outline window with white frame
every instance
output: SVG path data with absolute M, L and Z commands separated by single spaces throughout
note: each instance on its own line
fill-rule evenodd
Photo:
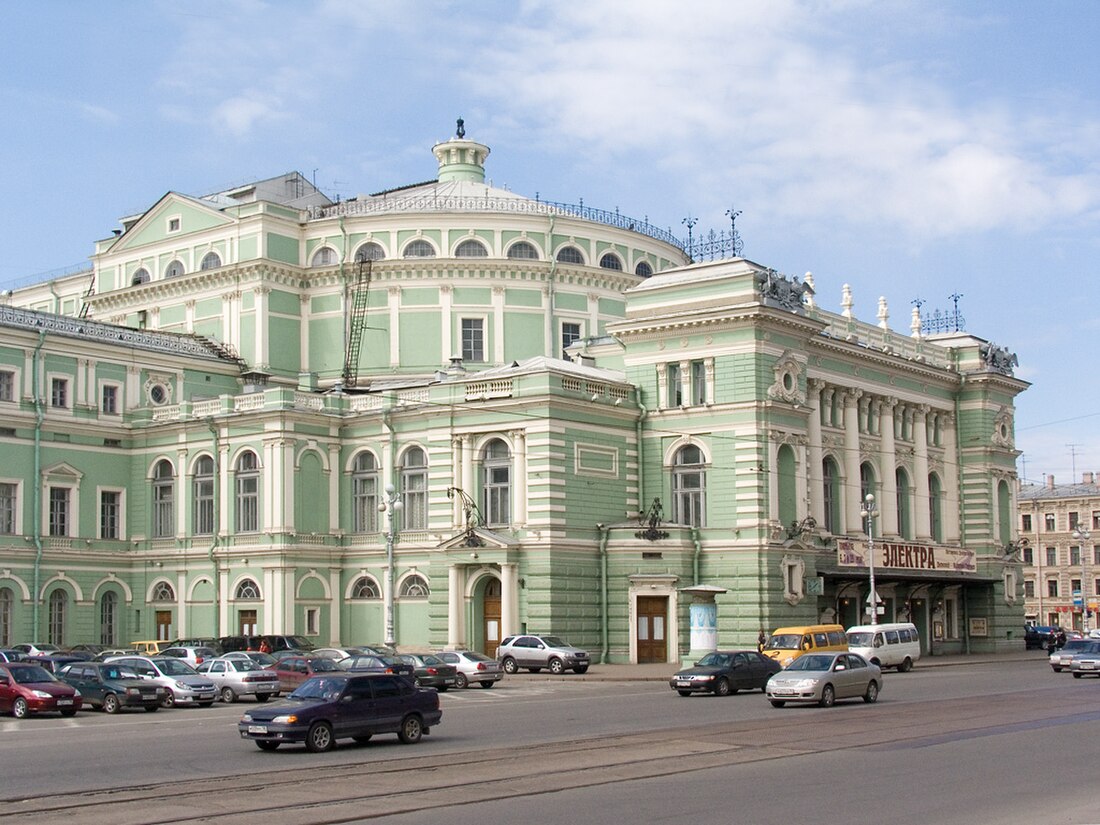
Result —
M 401 516 L 404 529 L 427 529 L 427 482 L 428 476 L 426 454 L 422 448 L 414 447 L 405 452 L 402 457 L 400 478 L 401 486 L 400 492 L 403 506 Z
M 117 646 L 117 631 L 118 609 L 119 602 L 117 594 L 112 591 L 108 591 L 103 594 L 100 603 L 100 629 L 99 644 L 113 646 Z
M 178 216 L 172 216 L 167 218 L 167 233 L 175 233 L 180 231 L 181 227 L 181 218 Z
M 337 260 L 336 252 L 333 248 L 325 246 L 317 250 L 314 254 L 311 261 L 311 266 L 327 266 L 335 264 Z
M 484 258 L 488 257 L 488 251 L 484 245 L 480 241 L 469 239 L 461 242 L 455 250 L 455 257 L 460 258 Z
M 69 399 L 69 381 L 65 378 L 53 377 L 51 380 L 51 388 L 50 403 L 52 407 L 59 408 L 67 408 Z
M 166 459 L 158 462 L 154 469 L 152 488 L 153 507 L 152 534 L 154 538 L 172 537 L 175 533 L 174 516 L 175 512 L 174 503 L 174 491 L 175 485 L 174 470 L 171 462 Z
M 502 439 L 494 439 L 486 445 L 482 453 L 482 469 L 483 475 L 482 506 L 483 514 L 488 525 L 508 525 L 511 521 L 511 454 L 507 444 Z
M 14 604 L 14 595 L 12 589 L 7 587 L 0 587 L 0 646 L 7 648 L 12 644 L 12 623 Z
M 1055 515 L 1052 513 L 1044 514 L 1044 526 L 1046 532 L 1054 532 L 1056 529 Z
M 259 588 L 256 582 L 250 578 L 246 578 L 240 582 L 235 591 L 235 599 L 239 601 L 259 601 L 261 597 Z
M 680 364 L 677 362 L 666 364 L 667 398 L 667 407 L 678 407 L 682 405 L 683 401 Z
M 1072 566 L 1077 566 L 1081 564 L 1081 548 L 1078 546 L 1071 546 L 1069 550 L 1069 564 Z
M 15 375 L 14 371 L 8 370 L 0 370 L 0 402 L 13 402 L 15 399 Z
M 376 532 L 378 528 L 378 466 L 374 455 L 367 450 L 357 455 L 354 462 L 352 474 L 353 532 Z
M 484 334 L 484 320 L 480 318 L 462 318 L 461 323 L 461 351 L 463 360 L 470 362 L 485 362 Z
M 363 576 L 356 581 L 352 589 L 351 598 L 358 600 L 376 600 L 381 599 L 381 591 L 376 581 L 368 576 Z
M 178 260 L 174 260 L 165 268 L 164 277 L 167 279 L 181 276 L 186 273 L 182 262 Z
M 618 271 L 623 271 L 623 266 L 622 261 L 618 256 L 613 253 L 606 253 L 600 258 L 599 265 L 601 268 Z
M 122 501 L 122 490 L 101 490 L 99 506 L 99 538 L 107 540 L 117 540 L 121 538 Z
M 0 482 L 0 534 L 11 535 L 16 534 L 16 525 L 18 487 L 17 483 L 7 482 Z
M 71 521 L 71 502 L 72 488 L 63 486 L 50 486 L 48 497 L 48 535 L 52 537 L 65 537 L 70 535 Z
M 431 258 L 435 257 L 435 250 L 431 243 L 423 239 L 415 239 L 408 244 L 404 249 L 403 258 Z
M 165 581 L 159 581 L 153 589 L 151 601 L 155 603 L 167 603 L 175 601 L 175 594 L 174 589 L 171 584 Z
M 691 405 L 702 405 L 707 403 L 707 393 L 706 366 L 704 361 L 701 360 L 691 361 L 690 367 L 691 371 Z
M 68 594 L 60 588 L 51 592 L 48 602 L 48 642 L 55 645 L 62 646 L 65 640 L 65 634 L 68 604 Z
M 647 261 L 640 261 L 635 268 L 635 274 L 641 277 L 651 277 L 653 274 L 653 268 Z
M 418 574 L 412 574 L 402 580 L 399 590 L 399 597 L 408 599 L 427 598 L 430 594 L 430 589 L 428 583 L 424 577 Z
M 383 247 L 377 243 L 372 241 L 363 244 L 358 248 L 355 254 L 355 262 L 377 261 L 381 260 L 386 256 Z
M 530 260 L 537 260 L 539 256 L 536 247 L 532 244 L 526 241 L 518 241 L 508 249 L 507 256 L 509 259 Z
M 576 246 L 565 246 L 560 249 L 555 257 L 557 261 L 563 263 L 584 265 L 584 255 Z
M 247 451 L 239 456 L 236 463 L 236 532 L 255 532 L 259 530 L 259 482 L 260 476 L 258 459 L 255 452 Z
M 672 491 L 672 522 L 699 527 L 705 526 L 705 509 L 706 475 L 703 452 L 696 445 L 684 445 L 675 454 L 673 460 L 671 485 Z
M 131 285 L 138 285 L 148 283 L 150 280 L 150 275 L 147 269 L 143 267 L 135 271 L 131 279 Z
M 210 455 L 203 455 L 196 461 L 192 484 L 193 510 L 193 533 L 197 535 L 207 535 L 215 533 L 215 461 Z
M 200 270 L 208 270 L 218 268 L 222 265 L 221 259 L 217 252 L 212 251 L 205 254 L 200 263 Z
M 562 322 L 561 328 L 562 350 L 563 358 L 566 357 L 566 351 L 572 344 L 581 339 L 582 335 L 582 327 L 580 323 L 574 322 Z
M 306 627 L 306 635 L 311 636 L 320 636 L 320 619 L 321 613 L 320 608 L 314 607 L 310 607 L 305 609 Z
M 119 414 L 119 386 L 114 384 L 103 384 L 101 387 L 100 411 L 105 414 L 114 415 Z

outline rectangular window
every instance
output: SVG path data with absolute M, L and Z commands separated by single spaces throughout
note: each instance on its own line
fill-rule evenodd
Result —
M 1023 548 L 1023 560 L 1025 564 L 1030 565 L 1034 565 L 1034 554 L 1032 546 L 1027 546 Z
M 705 362 L 701 361 L 693 361 L 691 364 L 691 403 L 694 405 L 702 405 L 707 403 Z
M 1092 529 L 1100 529 L 1100 511 L 1093 511 L 1092 516 Z
M 103 385 L 102 389 L 101 404 L 101 413 L 114 415 L 119 413 L 118 404 L 118 387 L 114 385 Z
M 320 609 L 315 607 L 306 609 L 306 635 L 311 636 L 320 636 Z
M 667 407 L 678 407 L 682 405 L 682 396 L 681 373 L 679 363 L 671 363 L 666 366 L 668 400 Z
M 1094 544 L 1093 549 L 1093 565 L 1100 565 L 1100 546 Z
M 1070 548 L 1069 554 L 1070 552 L 1069 564 L 1073 566 L 1077 566 L 1081 564 L 1081 551 L 1079 546 L 1074 546 Z
M 1081 592 L 1082 579 L 1071 579 L 1071 595 L 1075 596 Z
M 1079 513 L 1076 511 L 1070 511 L 1068 514 L 1068 529 L 1072 531 L 1078 527 L 1079 521 Z
M 1052 547 L 1046 547 L 1046 567 L 1052 567 L 1057 566 L 1057 549 Z
M 17 485 L 13 483 L 0 483 L 0 534 L 10 535 L 15 534 L 17 497 Z
M 1048 589 L 1048 597 L 1058 597 L 1058 582 L 1055 578 L 1047 581 Z
M 48 531 L 50 536 L 55 537 L 69 536 L 70 500 L 70 488 L 64 487 L 49 487 L 49 518 Z
M 238 476 L 236 480 L 237 490 L 237 532 L 256 532 L 259 528 L 259 514 L 258 510 L 259 498 L 259 475 L 248 475 L 246 476 Z
M 1021 530 L 1024 532 L 1031 532 L 1032 528 L 1032 519 L 1031 514 L 1022 514 Z
M 404 529 L 415 530 L 422 530 L 427 528 L 427 473 L 420 470 L 404 470 L 401 474 L 401 494 L 403 505 L 400 515 L 400 522 Z
M 0 371 L 0 401 L 4 401 L 11 402 L 15 400 L 15 375 L 13 371 Z
M 50 402 L 52 407 L 64 408 L 68 407 L 68 380 L 61 378 L 53 378 L 51 381 L 51 400 Z
M 567 357 L 565 353 L 569 346 L 581 338 L 581 326 L 579 323 L 567 322 L 562 322 L 562 348 L 563 358 Z
M 377 492 L 377 477 L 373 475 L 364 475 L 353 478 L 353 531 L 358 532 L 377 532 L 378 501 Z
M 193 484 L 194 510 L 193 514 L 194 524 L 193 530 L 196 535 L 209 535 L 215 532 L 214 475 L 196 475 Z
M 464 361 L 477 362 L 485 362 L 483 319 L 476 319 L 464 318 L 461 322 L 461 337 L 462 357 Z
M 1100 595 L 1100 579 L 1096 579 L 1094 582 L 1094 586 L 1093 595 Z
M 1034 598 L 1035 594 L 1035 582 L 1029 580 L 1024 583 L 1025 598 Z
M 104 539 L 120 539 L 121 502 L 121 491 L 101 491 L 100 506 L 100 525 L 99 538 Z

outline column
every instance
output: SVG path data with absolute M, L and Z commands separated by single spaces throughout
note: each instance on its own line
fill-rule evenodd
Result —
M 340 445 L 336 443 L 328 445 L 329 487 L 329 532 L 335 534 L 340 530 L 339 512 L 340 508 L 340 481 L 343 474 L 340 462 Z
M 599 295 L 593 292 L 587 293 L 588 327 L 588 336 L 595 336 L 599 334 Z
M 851 388 L 844 392 L 844 411 L 843 415 L 844 433 L 845 492 L 844 511 L 845 515 L 844 532 L 851 534 L 862 532 L 861 506 L 860 450 L 858 420 L 858 401 L 862 394 L 862 390 Z
M 527 521 L 527 487 L 528 483 L 527 474 L 527 459 L 526 432 L 522 430 L 513 431 L 513 443 L 514 447 L 513 458 L 514 479 L 513 486 L 514 495 L 513 510 L 513 517 L 516 525 L 524 525 Z
M 469 496 L 476 501 L 477 497 L 475 487 L 474 456 L 472 446 L 472 436 L 468 435 L 462 436 L 462 466 L 461 464 L 462 478 L 461 489 Z
M 505 361 L 504 334 L 504 315 L 505 291 L 503 287 L 495 286 L 492 290 L 493 331 L 492 350 L 493 363 L 501 364 Z
M 269 354 L 269 295 L 271 290 L 267 285 L 254 288 L 255 331 L 254 352 L 254 364 L 261 369 L 269 368 L 270 359 Z
M 281 580 L 277 575 L 276 571 L 270 568 L 263 568 L 263 585 L 264 605 L 262 621 L 260 625 L 264 634 L 271 634 L 276 633 L 275 626 L 275 618 L 279 605 L 282 601 Z
M 447 649 L 453 649 L 465 647 L 466 643 L 464 602 L 466 573 L 464 566 L 452 563 L 448 570 L 448 634 Z
M 282 512 L 283 518 L 283 526 L 286 532 L 295 532 L 295 492 L 294 441 L 288 439 L 280 442 L 278 450 L 282 464 L 281 472 L 279 476 L 281 484 L 275 491 L 277 501 L 281 501 L 281 506 L 276 508 Z
M 230 490 L 229 457 L 230 448 L 228 444 L 219 442 L 218 454 L 214 457 L 216 462 L 215 471 L 218 475 L 218 501 L 216 502 L 218 523 L 216 529 L 220 535 L 225 536 L 229 534 L 229 502 Z M 269 507 L 265 507 L 264 518 L 264 524 L 269 528 L 273 522 Z M 265 444 L 265 452 L 264 467 L 270 467 L 270 455 Z M 270 500 L 271 496 L 268 490 L 268 485 L 265 481 L 263 491 L 265 499 Z
M 518 593 L 519 586 L 518 579 L 518 563 L 501 563 L 501 619 L 500 638 L 502 639 L 517 632 L 519 626 Z
M 807 383 L 807 401 L 810 411 L 807 422 L 808 434 L 808 474 L 810 514 L 819 526 L 824 528 L 826 522 L 824 508 L 823 453 L 823 446 L 821 424 L 821 393 L 825 383 L 818 379 L 810 379 Z
M 129 410 L 140 406 L 140 388 L 139 384 L 140 374 L 140 367 L 133 365 L 127 366 L 127 373 L 125 395 L 125 409 Z
M 544 330 L 544 355 L 551 357 L 558 351 L 554 326 L 553 305 L 553 292 L 550 286 L 548 285 L 542 289 L 544 311 L 545 315 Z M 553 278 L 553 270 L 548 277 Z M 549 245 L 545 248 L 549 249 Z
M 190 299 L 185 302 L 185 329 L 188 334 L 194 334 L 194 329 L 196 300 Z
M 879 512 L 879 528 L 883 537 L 897 537 L 899 529 L 899 516 L 897 506 L 896 470 L 897 466 L 895 434 L 895 413 L 898 402 L 896 398 L 886 398 L 881 401 L 879 413 L 881 436 L 882 495 L 878 506 Z
M 679 362 L 679 370 L 680 392 L 681 406 L 689 406 L 692 404 L 691 383 L 691 361 L 687 360 L 683 360 Z
M 313 371 L 310 359 L 310 312 L 311 298 L 308 293 L 303 293 L 299 295 L 300 304 L 299 321 L 300 371 L 305 372 Z
M 184 503 L 190 498 L 187 494 L 186 484 L 187 474 L 187 457 L 188 453 L 185 447 L 177 448 L 176 481 L 174 493 L 174 500 L 176 523 L 176 537 L 184 537 L 187 533 L 187 511 Z
M 33 391 L 34 349 L 24 349 L 24 366 L 22 372 L 23 386 L 21 395 L 25 398 L 31 398 Z M 41 388 L 42 384 L 40 379 L 39 386 Z
M 88 360 L 84 358 L 78 358 L 77 363 L 76 378 L 72 402 L 74 410 L 79 405 L 86 406 L 89 404 L 88 395 Z
M 400 302 L 401 288 L 396 286 L 390 286 L 388 290 L 389 336 L 389 359 L 390 367 L 400 367 Z
M 329 588 L 332 594 L 330 602 L 329 623 L 329 642 L 333 644 L 342 641 L 341 618 L 345 598 L 343 589 L 341 587 L 341 573 L 340 568 L 333 568 L 329 569 Z
M 448 364 L 453 356 L 461 353 L 455 351 L 455 344 L 453 336 L 453 289 L 451 285 L 445 284 L 439 287 L 441 338 L 440 364 Z
M 959 492 L 962 469 L 958 462 L 956 418 L 953 413 L 943 414 L 944 475 L 943 482 L 943 536 L 946 543 L 957 543 L 961 540 L 959 510 Z
M 913 481 L 914 495 L 914 537 L 920 541 L 931 541 L 929 502 L 928 463 L 928 444 L 927 429 L 929 406 L 921 405 L 915 410 L 914 429 L 914 473 L 915 477 Z
M 657 409 L 666 409 L 668 406 L 668 370 L 666 365 L 658 364 L 656 367 L 657 374 L 658 396 Z
M 282 568 L 280 572 L 283 583 L 283 593 L 282 610 L 277 619 L 277 633 L 296 633 L 298 629 L 295 622 L 296 591 L 295 586 L 295 567 Z

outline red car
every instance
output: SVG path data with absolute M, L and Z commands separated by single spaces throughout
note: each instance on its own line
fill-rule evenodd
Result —
M 37 713 L 48 712 L 59 712 L 64 716 L 72 716 L 82 708 L 83 700 L 79 691 L 73 687 L 60 681 L 42 666 L 31 663 L 6 663 L 0 663 L 0 711 L 8 711 L 15 717 L 21 719 Z
M 291 692 L 308 679 L 319 674 L 343 672 L 331 659 L 299 656 L 290 656 L 282 659 L 267 668 L 276 672 L 279 678 L 279 690 L 285 693 Z

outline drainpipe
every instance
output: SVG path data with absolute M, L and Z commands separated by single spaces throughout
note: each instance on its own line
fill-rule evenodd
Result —
M 550 352 L 545 354 L 549 357 L 555 357 L 558 352 L 559 343 L 554 333 L 554 302 L 555 296 L 554 283 L 556 268 L 556 259 L 552 251 L 554 224 L 554 216 L 552 213 L 549 217 L 549 229 L 547 235 L 545 247 L 550 257 L 550 266 L 548 278 L 548 294 L 547 298 L 548 310 L 546 317 L 546 336 L 550 343 Z
M 693 565 L 693 586 L 698 586 L 700 582 L 701 541 L 698 528 L 693 526 L 691 529 L 691 539 L 694 546 L 694 551 L 692 563 Z
M 33 573 L 33 585 L 34 589 L 32 594 L 33 620 L 32 638 L 40 641 L 40 594 L 41 564 L 43 556 L 43 546 L 41 528 L 41 496 L 42 490 L 41 467 L 41 437 L 44 415 L 39 376 L 39 361 L 46 334 L 44 330 L 40 330 L 38 343 L 35 348 L 32 360 L 32 391 L 35 408 L 33 497 L 32 513 L 33 536 L 36 552 Z
M 208 556 L 213 569 L 214 576 L 213 580 L 214 590 L 213 602 L 214 610 L 213 635 L 216 638 L 220 636 L 220 570 L 216 552 L 219 546 L 220 534 L 220 445 L 218 429 L 213 418 L 209 418 L 208 425 L 212 436 L 214 449 L 215 467 L 213 482 L 214 517 L 213 534 L 213 540 L 209 549 Z
M 644 469 L 642 435 L 643 423 L 648 414 L 648 410 L 641 400 L 641 389 L 637 389 L 639 414 L 636 424 L 636 435 L 638 470 L 638 509 L 639 513 L 645 512 L 646 506 L 646 501 L 644 491 Z
M 604 523 L 598 523 L 597 528 L 599 535 L 600 576 L 601 622 L 601 664 L 609 664 L 609 625 L 608 606 L 609 602 L 608 593 L 608 561 L 607 548 L 609 537 L 609 529 Z

